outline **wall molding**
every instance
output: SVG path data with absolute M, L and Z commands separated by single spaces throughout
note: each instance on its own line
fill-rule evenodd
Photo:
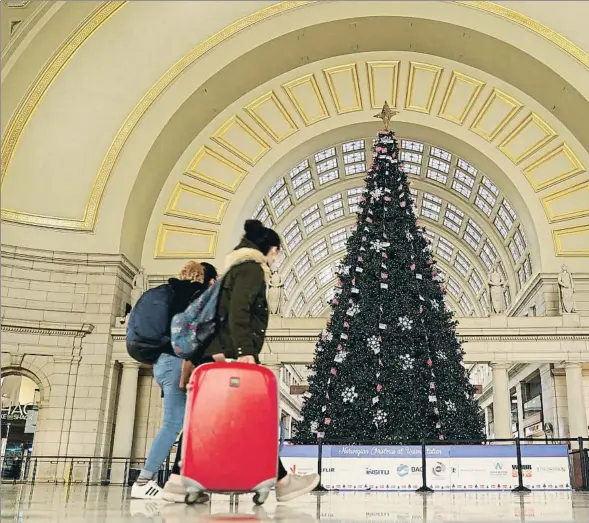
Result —
M 24 320 L 3 318 L 1 324 L 1 330 L 5 332 L 11 332 L 25 334 L 34 334 L 54 336 L 60 336 L 82 338 L 92 333 L 95 327 L 93 324 L 83 323 L 85 324 L 61 323 L 42 321 Z

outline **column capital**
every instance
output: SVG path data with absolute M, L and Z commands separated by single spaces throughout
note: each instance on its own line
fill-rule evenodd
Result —
M 502 370 L 506 370 L 511 366 L 511 362 L 489 362 L 489 366 L 493 369 Z
M 581 368 L 582 364 L 582 362 L 572 361 L 565 361 L 564 364 L 565 370 L 569 368 L 574 369 Z
M 138 362 L 133 360 L 119 360 L 124 370 L 128 368 L 131 369 L 139 369 L 141 365 L 142 364 Z

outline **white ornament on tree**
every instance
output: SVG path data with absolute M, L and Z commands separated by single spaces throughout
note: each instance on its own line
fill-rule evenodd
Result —
M 371 336 L 367 341 L 368 347 L 375 353 L 373 354 L 378 354 L 380 351 L 380 343 L 378 337 L 374 336 Z
M 407 330 L 411 330 L 413 325 L 413 320 L 410 319 L 406 316 L 402 317 L 399 317 L 398 322 L 398 324 L 403 331 Z
M 355 399 L 359 398 L 358 397 L 358 393 L 355 392 L 355 387 L 353 386 L 345 389 L 342 394 L 343 402 L 346 403 L 353 403 Z
M 438 350 L 436 353 L 437 358 L 440 360 L 447 360 L 447 356 L 445 352 L 441 350 Z
M 433 300 L 430 300 L 431 305 L 433 309 L 438 310 L 439 308 L 439 303 L 435 300 L 431 299 Z
M 341 352 L 337 352 L 339 353 L 335 356 L 334 361 L 337 363 L 342 363 L 345 359 L 347 356 L 347 352 L 343 351 Z
M 380 410 L 377 410 L 374 416 L 374 423 L 377 425 L 386 423 L 388 417 L 387 413 L 379 409 Z
M 347 310 L 346 314 L 349 316 L 353 316 L 359 312 L 360 308 L 357 304 L 352 304 Z
M 310 428 L 313 433 L 315 433 L 318 431 L 319 425 L 317 421 L 312 421 L 310 425 Z
M 372 196 L 376 199 L 380 198 L 384 193 L 382 189 L 380 187 L 376 187 L 371 193 Z
M 450 412 L 455 412 L 456 410 L 456 406 L 453 401 L 449 400 L 448 400 L 445 402 L 447 410 Z
M 403 370 L 412 370 L 414 367 L 415 359 L 410 356 L 412 355 L 406 354 L 400 356 L 401 365 Z
M 376 251 L 377 252 L 382 252 L 385 248 L 390 246 L 390 242 L 382 242 L 382 241 L 378 239 L 372 242 L 371 243 L 371 249 Z

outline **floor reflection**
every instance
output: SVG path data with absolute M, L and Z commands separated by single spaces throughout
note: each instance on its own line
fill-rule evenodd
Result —
M 89 487 L 38 484 L 34 486 L 2 485 L 1 521 L 15 521 L 27 523 L 129 523 L 181 523 L 268 521 L 287 523 L 341 523 L 382 522 L 392 523 L 431 522 L 576 522 L 589 522 L 589 493 L 577 492 L 534 492 L 523 496 L 505 492 L 469 492 L 422 494 L 391 492 L 331 492 L 318 495 L 311 495 L 287 504 L 279 505 L 271 498 L 263 507 L 254 507 L 250 496 L 239 496 L 236 503 L 231 503 L 229 496 L 215 495 L 211 504 L 191 507 L 180 504 L 171 504 L 128 499 L 129 490 L 118 487 Z

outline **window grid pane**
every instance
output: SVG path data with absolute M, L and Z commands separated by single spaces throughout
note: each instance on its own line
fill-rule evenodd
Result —
M 322 287 L 331 281 L 334 277 L 333 271 L 332 267 L 329 265 L 320 270 L 318 273 L 318 277 L 319 283 Z
M 356 163 L 358 164 L 346 165 L 344 168 L 345 175 L 348 176 L 356 174 L 365 172 L 366 170 L 366 164 L 364 163 Z
M 472 305 L 469 298 L 464 293 L 460 299 L 459 306 L 460 304 L 461 309 L 465 316 L 469 316 L 473 309 Z
M 290 172 L 291 179 L 293 179 L 300 173 L 309 168 L 309 164 L 308 160 L 305 160 L 298 165 L 292 168 Z
M 457 165 L 463 170 L 472 175 L 473 179 L 473 186 L 474 184 L 474 177 L 476 177 L 477 172 L 478 172 L 476 168 L 471 165 L 467 162 L 462 159 L 458 159 Z
M 470 262 L 462 252 L 458 251 L 456 257 L 454 261 L 454 266 L 458 271 L 458 272 L 464 276 L 467 274 L 470 268 Z
M 405 173 L 414 175 L 419 176 L 421 172 L 421 168 L 420 165 L 408 163 L 404 163 L 406 164 L 403 164 L 403 169 Z
M 330 171 L 319 175 L 318 177 L 320 185 L 323 185 L 338 178 L 339 178 L 339 172 L 336 168 L 336 170 Z
M 328 290 L 327 290 L 324 295 L 324 300 L 325 298 L 326 303 L 328 303 L 334 298 L 335 294 L 335 290 L 336 289 L 332 288 Z
M 498 216 L 496 216 L 494 222 L 495 227 L 503 238 L 505 239 L 507 236 L 509 231 L 502 219 Z
M 297 247 L 302 241 L 302 234 L 298 223 L 295 219 L 285 230 L 284 235 L 285 241 L 288 248 L 291 251 Z
M 316 317 L 320 315 L 324 308 L 324 305 L 321 300 L 317 300 L 310 309 L 310 313 L 312 317 Z
M 301 278 L 310 270 L 311 266 L 311 262 L 309 257 L 307 253 L 305 253 L 295 262 L 295 269 L 298 277 Z
M 296 279 L 293 271 L 291 269 L 287 275 L 284 281 L 284 285 L 285 293 L 287 298 L 290 298 L 292 291 L 296 285 Z
M 337 167 L 337 158 L 332 158 L 328 160 L 321 163 L 317 164 L 316 168 L 318 174 L 321 174 Z
M 338 193 L 330 197 L 323 200 L 324 207 L 327 221 L 330 222 L 344 215 L 342 195 Z
M 303 289 L 303 292 L 307 302 L 311 300 L 318 290 L 318 286 L 316 281 L 313 279 L 305 285 Z
M 423 152 L 424 148 L 424 144 L 422 143 L 409 140 L 402 140 L 401 143 L 401 148 L 404 149 L 410 150 L 412 151 Z
M 335 148 L 332 147 L 319 152 L 314 155 L 315 161 L 316 163 L 332 157 L 335 156 L 336 152 Z
M 504 205 L 505 201 L 504 201 L 498 210 L 498 216 L 500 216 L 503 221 L 508 229 L 511 229 L 514 223 L 514 220 L 511 215 L 505 207 Z
M 451 153 L 436 147 L 431 147 L 430 152 L 430 156 L 433 156 L 439 158 L 448 162 L 450 161 L 452 156 Z
M 301 216 L 307 235 L 311 234 L 311 233 L 322 225 L 321 217 L 318 205 L 315 204 L 303 212 Z
M 499 190 L 497 187 L 491 180 L 484 176 L 482 179 L 482 184 L 490 190 L 495 196 L 499 196 Z
M 435 221 L 438 221 L 440 213 L 441 207 L 441 199 L 438 197 L 428 193 L 424 192 L 422 202 L 421 215 L 425 216 Z
M 343 228 L 336 231 L 330 232 L 330 240 L 333 252 L 336 252 L 340 250 L 345 249 L 346 245 L 347 236 L 347 232 L 345 228 Z
M 431 169 L 428 169 L 426 175 L 427 178 L 438 182 L 444 184 L 446 184 L 448 178 L 447 175 Z
M 344 164 L 346 165 L 365 161 L 365 152 L 363 151 L 356 151 L 358 152 L 354 152 L 347 154 L 344 155 Z
M 485 264 L 487 268 L 491 268 L 493 263 L 497 257 L 497 253 L 493 246 L 492 246 L 487 239 L 484 244 L 479 256 Z
M 459 284 L 457 283 L 453 277 L 449 277 L 447 283 L 447 288 L 450 293 L 453 297 L 457 299 L 459 296 L 461 292 L 461 288 Z
M 345 153 L 352 151 L 356 151 L 359 150 L 364 149 L 365 145 L 365 144 L 364 140 L 355 140 L 357 141 L 352 141 L 343 143 L 342 146 L 342 151 Z
M 275 270 L 279 270 L 283 263 L 286 259 L 286 255 L 285 250 L 281 249 L 278 256 L 277 260 L 274 262 L 273 267 Z
M 516 245 L 520 254 L 523 254 L 525 250 L 526 246 L 522 235 L 521 234 L 519 227 L 515 232 L 513 237 Z
M 419 164 L 421 164 L 422 160 L 422 154 L 420 154 L 415 152 L 407 151 L 401 151 L 399 156 L 401 161 L 404 162 L 409 162 Z
M 474 291 L 478 294 L 481 290 L 483 286 L 482 278 L 481 277 L 476 269 L 473 269 L 473 271 L 469 279 L 469 284 Z
M 513 259 L 516 264 L 519 260 L 520 256 L 520 254 L 514 241 L 513 240 L 509 242 L 509 249 Z
M 285 185 L 285 181 L 283 177 L 282 177 L 274 183 L 271 187 L 268 192 L 268 195 L 271 199 L 274 195 L 274 194 Z
M 449 173 L 450 165 L 447 163 L 436 158 L 430 158 L 428 163 L 429 167 L 430 167 L 446 174 L 448 174 Z
M 464 237 L 465 241 L 476 251 L 479 245 L 483 235 L 482 230 L 473 220 L 469 219 L 465 230 Z
M 464 213 L 452 204 L 448 203 L 446 208 L 444 220 L 444 225 L 452 230 L 456 233 L 459 233 L 462 222 L 464 217 Z
M 436 252 L 438 256 L 439 256 L 449 262 L 453 253 L 454 248 L 453 244 L 441 236 L 438 241 Z
M 328 255 L 328 251 L 326 239 L 322 238 L 311 247 L 311 253 L 314 261 L 317 262 L 324 258 Z
M 292 316 L 298 317 L 300 315 L 305 304 L 305 299 L 302 293 L 300 293 L 295 300 L 292 310 Z

